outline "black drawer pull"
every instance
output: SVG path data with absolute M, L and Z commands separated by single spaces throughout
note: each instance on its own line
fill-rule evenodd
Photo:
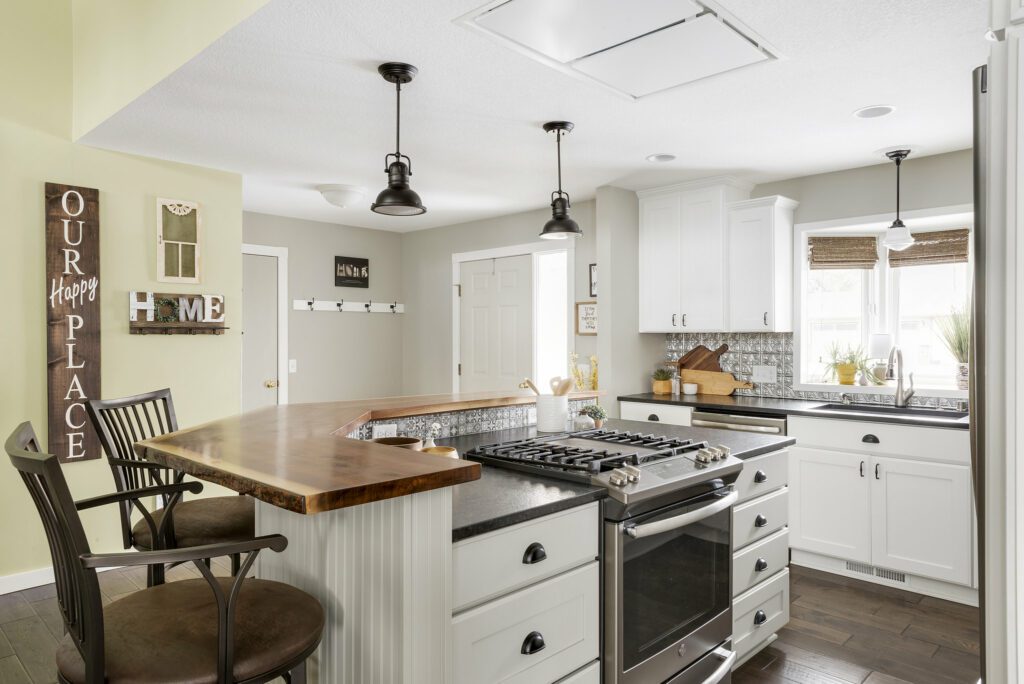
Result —
M 767 621 L 767 617 L 766 613 L 762 610 L 757 610 L 754 617 L 754 625 L 759 626 L 763 624 Z
M 650 414 L 647 420 L 650 421 L 655 422 L 659 422 L 660 420 L 659 416 L 656 414 Z
M 763 558 L 758 558 L 755 563 L 754 568 L 756 572 L 761 572 L 767 569 L 768 565 L 767 561 Z
M 755 519 L 754 523 L 755 527 L 759 528 L 764 527 L 768 524 L 768 520 L 764 515 L 758 514 Z
M 870 433 L 863 435 L 862 442 L 866 443 L 875 444 L 879 444 L 880 442 L 879 438 L 875 435 Z
M 521 647 L 521 653 L 525 655 L 530 655 L 538 652 L 542 650 L 546 647 L 543 636 L 540 632 L 534 631 L 527 635 Z
M 523 564 L 534 564 L 542 561 L 547 558 L 546 550 L 542 544 L 538 542 L 533 542 L 525 550 L 522 560 Z
M 761 470 L 756 471 L 753 479 L 754 483 L 758 484 L 763 483 L 767 481 L 767 474 Z

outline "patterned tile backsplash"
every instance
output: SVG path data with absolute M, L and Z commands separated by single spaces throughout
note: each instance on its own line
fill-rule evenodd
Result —
M 753 365 L 773 365 L 777 367 L 777 383 L 755 383 L 752 390 L 736 389 L 736 395 L 789 398 L 817 401 L 838 401 L 842 390 L 837 387 L 837 391 L 802 391 L 794 389 L 794 372 L 793 333 L 689 333 L 685 334 L 667 334 L 666 339 L 666 361 L 673 362 L 692 348 L 701 344 L 713 350 L 725 343 L 730 349 L 719 359 L 723 371 L 733 373 L 738 380 L 752 381 Z M 893 404 L 895 400 L 891 394 L 852 394 L 854 403 Z M 911 405 L 932 406 L 949 405 L 953 400 L 916 395 L 911 400 Z
M 536 406 L 531 404 L 513 406 L 478 409 L 411 416 L 379 421 L 370 421 L 348 435 L 349 438 L 365 440 L 371 438 L 373 426 L 381 424 L 397 424 L 397 435 L 425 438 L 428 434 L 432 424 L 437 423 L 441 426 L 438 438 L 442 438 L 522 427 L 536 424 Z M 584 400 L 570 400 L 569 405 L 570 420 L 575 419 L 582 407 L 595 403 L 591 398 Z

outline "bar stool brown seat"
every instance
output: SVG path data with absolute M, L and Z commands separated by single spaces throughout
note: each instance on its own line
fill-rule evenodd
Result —
M 325 614 L 317 599 L 287 584 L 245 577 L 262 548 L 281 553 L 288 544 L 282 535 L 266 535 L 249 540 L 176 549 L 100 554 L 91 553 L 78 511 L 105 505 L 129 503 L 152 520 L 141 499 L 153 496 L 167 497 L 167 509 L 172 512 L 184 492 L 199 493 L 202 482 L 181 482 L 128 490 L 74 502 L 56 456 L 41 453 L 30 423 L 22 423 L 6 441 L 5 449 L 28 489 L 42 521 L 51 552 L 59 605 L 66 633 L 57 650 L 58 680 L 63 684 L 109 684 L 145 682 L 149 684 L 225 684 L 232 682 L 259 684 L 281 677 L 292 684 L 306 684 L 305 662 L 321 642 Z M 150 587 L 103 606 L 97 578 L 98 568 L 190 562 L 194 563 L 204 577 Z M 238 574 L 231 578 L 216 578 L 202 559 L 238 553 L 245 555 Z
M 117 491 L 182 482 L 184 473 L 143 460 L 133 449 L 137 441 L 179 430 L 169 388 L 147 393 L 116 399 L 87 401 L 87 410 L 102 445 L 113 474 Z M 131 524 L 131 504 L 119 505 L 124 547 L 145 550 L 186 547 L 249 540 L 255 537 L 255 501 L 245 495 L 214 497 L 179 502 L 166 528 L 166 538 L 154 543 L 149 524 L 143 519 Z M 149 585 L 162 583 L 163 569 L 154 567 L 149 574 Z M 162 525 L 166 503 L 165 507 L 152 512 L 154 523 Z M 231 555 L 233 575 L 238 570 L 239 556 Z

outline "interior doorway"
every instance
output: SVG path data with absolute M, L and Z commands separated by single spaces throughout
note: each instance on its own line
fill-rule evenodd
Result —
M 242 248 L 243 269 L 241 407 L 245 412 L 288 402 L 288 363 L 287 248 L 246 244 Z

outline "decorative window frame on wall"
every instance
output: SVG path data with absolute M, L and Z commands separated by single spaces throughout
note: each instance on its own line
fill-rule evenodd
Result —
M 202 213 L 199 203 L 185 200 L 157 198 L 157 278 L 158 282 L 197 284 L 201 282 L 202 250 Z M 165 235 L 164 214 L 165 210 L 175 215 L 184 216 L 195 214 L 195 241 L 166 239 Z M 168 274 L 166 269 L 167 249 L 170 244 L 178 256 L 178 275 Z M 192 246 L 192 272 L 195 276 L 182 276 L 184 262 L 182 254 L 186 251 L 185 246 Z

